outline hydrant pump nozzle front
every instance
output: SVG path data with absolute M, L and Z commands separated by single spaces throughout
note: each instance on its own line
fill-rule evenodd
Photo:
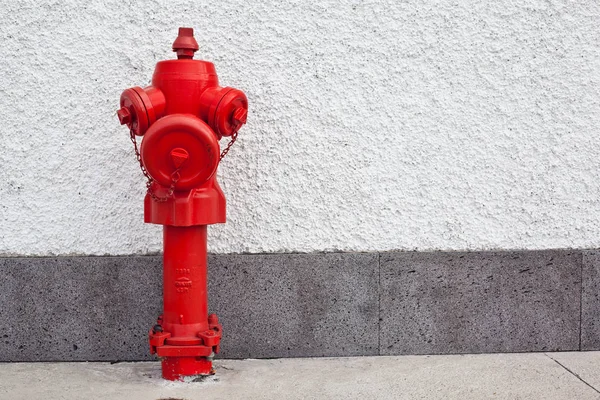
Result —
M 164 379 L 177 380 L 185 376 L 212 374 L 212 357 L 219 352 L 222 328 L 216 315 L 208 313 L 207 285 L 207 225 L 226 222 L 226 204 L 224 195 L 216 179 L 216 169 L 237 138 L 238 130 L 246 123 L 248 108 L 247 97 L 240 90 L 220 86 L 214 65 L 206 61 L 192 59 L 199 48 L 191 28 L 180 28 L 172 47 L 178 58 L 157 62 L 151 86 L 126 89 L 122 94 L 117 115 L 120 123 L 128 127 L 140 167 L 147 179 L 147 192 L 144 202 L 144 222 L 163 225 L 163 312 L 149 331 L 150 352 L 161 357 Z M 225 136 L 230 138 L 224 149 L 220 149 L 219 142 Z M 137 137 L 142 137 L 141 146 L 137 142 Z

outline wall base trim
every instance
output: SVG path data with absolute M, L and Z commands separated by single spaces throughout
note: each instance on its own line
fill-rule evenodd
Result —
M 600 350 L 600 253 L 593 250 L 544 250 L 539 251 L 336 253 L 291 254 L 209 255 L 209 308 L 218 314 L 224 328 L 221 358 L 250 358 L 422 354 Z M 101 257 L 0 258 L 0 271 L 4 277 L 0 282 L 0 361 L 73 361 L 150 360 L 146 335 L 161 309 L 161 256 L 111 256 Z

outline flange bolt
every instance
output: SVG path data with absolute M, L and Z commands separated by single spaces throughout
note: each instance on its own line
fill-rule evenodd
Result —
M 216 324 L 218 323 L 218 319 L 217 315 L 213 313 L 208 316 L 208 320 L 209 324 Z

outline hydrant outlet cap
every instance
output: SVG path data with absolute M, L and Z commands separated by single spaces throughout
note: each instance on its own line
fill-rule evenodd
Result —
M 178 36 L 172 45 L 173 51 L 177 53 L 178 58 L 193 58 L 194 52 L 198 50 L 199 46 L 193 35 L 193 28 L 180 27 L 179 30 Z
M 158 120 L 148 129 L 142 142 L 140 150 L 142 162 L 150 176 L 158 183 L 166 188 L 173 186 L 175 190 L 181 191 L 194 189 L 208 180 L 215 172 L 219 162 L 219 146 L 216 136 L 209 126 L 199 118 L 189 114 L 172 114 L 163 117 Z M 173 183 L 173 177 L 176 170 L 179 177 L 177 181 Z

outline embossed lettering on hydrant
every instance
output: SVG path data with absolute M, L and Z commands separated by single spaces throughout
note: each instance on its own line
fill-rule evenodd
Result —
M 179 277 L 175 282 L 176 289 L 178 293 L 187 293 L 192 286 L 192 282 L 189 278 L 183 277 Z

